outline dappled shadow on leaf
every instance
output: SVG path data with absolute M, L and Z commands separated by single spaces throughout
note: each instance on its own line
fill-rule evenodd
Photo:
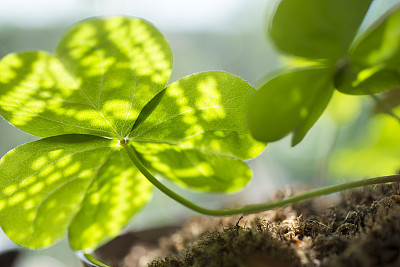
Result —
M 153 26 L 141 20 L 115 17 L 107 20 L 98 19 L 78 24 L 68 32 L 57 48 L 56 57 L 44 52 L 32 52 L 11 54 L 3 59 L 0 64 L 2 75 L 0 79 L 0 100 L 1 114 L 12 124 L 27 132 L 40 136 L 47 136 L 72 133 L 93 134 L 121 138 L 128 135 L 141 109 L 159 92 L 163 89 L 169 77 L 172 66 L 172 55 L 167 41 Z
M 150 167 L 179 185 L 187 188 L 205 192 L 233 192 L 243 188 L 250 180 L 252 176 L 252 170 L 243 162 L 234 158 L 189 148 L 185 148 L 174 145 L 155 143 L 136 143 L 135 149 L 142 154 L 143 158 L 150 166 Z
M 151 185 L 134 166 L 121 146 L 130 142 L 153 170 L 165 175 L 178 184 L 196 190 L 216 192 L 231 192 L 241 188 L 251 179 L 251 169 L 242 161 L 256 156 L 264 149 L 265 144 L 254 141 L 246 128 L 246 110 L 249 97 L 254 93 L 254 88 L 240 78 L 224 72 L 207 72 L 189 76 L 165 88 L 172 68 L 172 55 L 167 41 L 154 27 L 140 19 L 114 17 L 106 19 L 95 19 L 78 24 L 70 29 L 58 45 L 55 55 L 44 52 L 31 52 L 11 54 L 0 61 L 0 113 L 12 124 L 29 133 L 48 138 L 24 145 L 7 154 L 0 162 L 0 190 L 3 194 L 0 204 L 0 223 L 8 236 L 17 243 L 27 247 L 34 248 L 49 246 L 61 238 L 69 227 L 70 245 L 77 250 L 91 250 L 118 234 L 131 218 L 151 197 Z
M 167 90 L 163 90 L 157 94 L 141 111 L 132 128 L 130 132 L 131 132 L 139 125 L 145 120 L 147 119 L 147 118 L 154 110 L 159 104 L 163 97 L 166 91 Z
M 36 248 L 49 246 L 63 237 L 70 222 L 77 211 L 87 188 L 97 171 L 99 165 L 110 152 L 114 150 L 115 141 L 108 140 L 92 136 L 71 135 L 47 138 L 20 146 L 7 154 L 0 162 L 0 191 L 2 195 L 0 202 L 0 220 L 2 228 L 9 238 L 20 245 L 31 248 Z
M 130 139 L 135 142 L 142 142 L 174 144 L 188 148 L 200 148 L 215 153 L 243 159 L 251 158 L 259 154 L 265 146 L 252 138 L 247 128 L 246 121 L 246 113 L 249 97 L 254 93 L 254 89 L 244 81 L 237 77 L 223 72 L 206 72 L 189 76 L 178 81 L 167 87 L 150 114 L 131 132 Z
M 135 214 L 150 200 L 151 196 L 152 185 L 146 179 L 136 168 L 123 150 L 119 150 L 111 154 L 100 168 L 98 173 L 87 191 L 79 212 L 75 217 L 69 229 L 69 238 L 72 249 L 80 250 L 93 249 L 119 234 L 132 217 Z
M 155 102 L 151 102 L 145 107 L 146 115 L 140 118 L 140 123 L 134 127 L 130 137 L 132 144 L 153 169 L 181 185 L 195 190 L 221 192 L 235 191 L 243 187 L 251 177 L 251 172 L 241 160 L 251 158 L 257 155 L 264 149 L 265 145 L 254 140 L 249 133 L 246 124 L 246 111 L 249 97 L 254 93 L 254 89 L 244 81 L 237 77 L 223 72 L 207 72 L 192 75 L 182 79 L 168 86 L 163 93 L 158 96 Z

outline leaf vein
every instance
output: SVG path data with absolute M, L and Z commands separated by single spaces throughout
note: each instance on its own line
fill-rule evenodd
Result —
M 184 114 L 191 113 L 189 112 L 194 112 L 202 110 L 207 110 L 220 108 L 223 109 L 240 109 L 238 108 L 226 108 L 222 106 L 213 106 L 215 107 L 202 108 L 194 109 L 182 112 L 170 117 L 170 118 L 163 120 L 162 120 L 158 123 L 146 130 L 132 137 L 134 138 L 138 137 L 155 128 L 162 124 L 175 118 Z
M 66 156 L 58 159 L 46 165 L 45 165 L 35 172 L 25 178 L 25 180 L 30 178 L 39 173 L 47 167 L 54 164 L 67 158 L 72 157 L 81 153 L 85 153 L 86 152 L 95 150 L 99 149 L 110 148 L 111 146 L 98 147 L 90 149 L 77 151 L 67 147 L 63 146 L 59 147 L 56 148 L 60 149 L 68 149 L 74 151 L 76 151 L 76 153 L 73 153 Z M 17 182 L 21 180 L 17 179 L 14 179 L 10 180 L 10 179 L 5 183 L 0 184 L 0 187 L 2 187 L 9 182 Z

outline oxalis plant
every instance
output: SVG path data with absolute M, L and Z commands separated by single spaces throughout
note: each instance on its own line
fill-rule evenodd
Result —
M 373 0 L 306 0 L 302 1 L 294 0 L 282 0 L 277 8 L 268 28 L 269 37 L 278 49 L 296 62 L 302 62 L 302 67 L 290 68 L 275 75 L 264 83 L 257 92 L 249 108 L 249 128 L 256 139 L 266 142 L 276 141 L 292 132 L 292 146 L 298 144 L 318 119 L 328 104 L 335 90 L 352 95 L 369 95 L 374 98 L 381 107 L 400 122 L 398 116 L 374 94 L 386 91 L 400 87 L 400 10 L 399 5 L 394 7 L 380 18 L 366 30 L 359 34 L 359 29 Z
M 117 235 L 134 215 L 150 200 L 153 186 L 185 205 L 202 213 L 219 215 L 237 213 L 238 211 L 215 211 L 202 208 L 184 199 L 164 186 L 152 173 L 157 173 L 186 188 L 206 192 L 234 192 L 245 186 L 252 176 L 251 169 L 242 161 L 255 157 L 265 148 L 265 144 L 254 140 L 246 127 L 246 110 L 249 98 L 256 90 L 242 79 L 228 73 L 215 71 L 194 74 L 166 86 L 172 69 L 172 53 L 167 41 L 151 24 L 138 18 L 112 17 L 87 20 L 72 27 L 58 44 L 54 55 L 43 51 L 15 53 L 5 56 L 0 62 L 0 114 L 11 124 L 26 132 L 44 138 L 20 146 L 7 153 L 0 161 L 0 225 L 9 238 L 19 245 L 34 249 L 50 246 L 62 238 L 67 232 L 71 249 L 88 253 Z M 92 261 L 97 262 L 91 255 L 86 256 Z
M 267 141 L 274 141 L 294 130 L 294 144 L 299 142 L 321 113 L 332 93 L 334 83 L 355 93 L 358 87 L 354 82 L 362 78 L 361 84 L 370 90 L 376 90 L 372 82 L 393 65 L 381 63 L 382 68 L 367 77 L 358 74 L 365 69 L 374 68 L 375 61 L 353 63 L 351 47 L 367 47 L 361 51 L 373 50 L 386 40 L 383 36 L 390 22 L 399 20 L 399 11 L 387 16 L 363 37 L 359 46 L 351 46 L 355 34 L 369 5 L 370 1 L 323 1 L 304 1 L 320 8 L 325 7 L 331 19 L 325 22 L 326 14 L 320 16 L 324 27 L 315 29 L 312 16 L 318 14 L 317 9 L 301 15 L 306 10 L 290 11 L 299 1 L 283 0 L 275 15 L 272 29 L 287 31 L 286 36 L 303 36 L 304 47 L 296 49 L 294 45 L 284 51 L 318 60 L 312 67 L 283 74 L 271 80 L 256 93 L 255 89 L 240 78 L 228 73 L 215 71 L 194 74 L 167 85 L 172 68 L 172 54 L 166 39 L 149 23 L 138 18 L 116 17 L 91 19 L 74 25 L 61 40 L 54 54 L 41 51 L 8 54 L 0 62 L 0 114 L 11 124 L 42 139 L 22 145 L 7 153 L 0 161 L 0 225 L 9 238 L 19 245 L 34 249 L 50 246 L 64 237 L 67 231 L 71 249 L 82 252 L 93 265 L 107 266 L 89 253 L 117 235 L 137 212 L 150 200 L 153 186 L 185 206 L 200 213 L 215 216 L 253 213 L 278 207 L 309 198 L 360 186 L 400 180 L 399 175 L 366 179 L 318 189 L 279 201 L 247 206 L 239 208 L 215 210 L 202 207 L 184 198 L 165 186 L 159 178 L 163 177 L 187 189 L 204 192 L 234 192 L 244 187 L 251 178 L 251 170 L 243 161 L 259 155 L 265 147 Z M 327 30 L 330 40 L 307 49 L 315 40 L 313 30 Z M 290 31 L 290 27 L 278 23 L 280 17 L 305 22 L 294 24 L 307 32 Z M 337 26 L 339 19 L 332 16 L 336 12 L 345 12 L 343 28 Z M 250 128 L 258 142 L 252 136 L 247 126 L 247 109 L 250 103 Z M 391 50 L 390 57 L 399 57 L 399 46 Z M 322 44 L 330 45 L 336 38 L 340 39 L 326 49 L 316 49 Z M 264 138 L 264 134 L 269 131 L 273 137 Z M 272 113 L 264 114 L 263 105 Z M 391 27 L 391 31 L 399 31 L 397 27 Z M 270 123 L 280 118 L 280 123 Z M 395 77 L 399 78 L 397 66 Z

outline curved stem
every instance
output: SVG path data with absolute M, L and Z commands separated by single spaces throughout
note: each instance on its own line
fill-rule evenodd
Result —
M 142 174 L 156 187 L 165 194 L 185 206 L 199 213 L 207 215 L 216 216 L 247 214 L 260 212 L 284 206 L 289 204 L 308 199 L 330 194 L 348 189 L 369 185 L 393 182 L 400 182 L 400 174 L 396 175 L 378 177 L 348 182 L 336 185 L 329 186 L 309 191 L 305 193 L 285 199 L 277 201 L 259 204 L 245 206 L 240 208 L 226 209 L 210 209 L 199 206 L 177 194 L 157 180 L 146 168 L 139 159 L 134 148 L 127 143 L 121 143 L 130 158 Z
M 96 258 L 93 254 L 85 253 L 83 255 L 85 261 L 86 261 L 92 265 L 98 267 L 112 267 L 102 262 Z
M 386 113 L 394 118 L 400 123 L 400 118 L 387 103 L 380 98 L 376 95 L 372 94 L 370 94 L 371 97 L 382 110 Z

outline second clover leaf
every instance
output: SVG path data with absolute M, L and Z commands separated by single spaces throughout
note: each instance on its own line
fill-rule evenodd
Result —
M 269 34 L 272 41 L 278 49 L 290 56 L 300 57 L 311 65 L 306 68 L 286 71 L 264 83 L 257 92 L 250 104 L 249 121 L 250 130 L 256 139 L 266 142 L 276 141 L 293 132 L 292 145 L 298 144 L 317 120 L 327 106 L 333 89 L 349 94 L 360 95 L 365 95 L 377 93 L 395 88 L 400 86 L 400 72 L 398 61 L 400 53 L 399 15 L 400 10 L 398 6 L 385 15 L 356 39 L 357 32 L 371 4 L 371 0 L 356 0 L 352 1 L 342 0 L 281 0 L 269 26 Z

